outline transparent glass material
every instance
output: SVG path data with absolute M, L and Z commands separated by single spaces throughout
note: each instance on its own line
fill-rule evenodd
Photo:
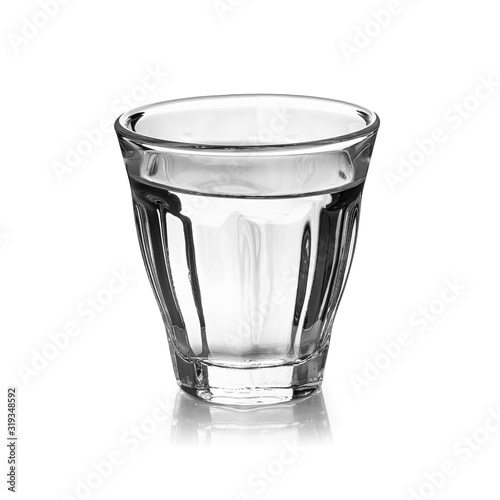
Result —
M 144 261 L 166 328 L 175 374 L 180 387 L 190 394 L 221 404 L 270 404 L 308 395 L 321 385 L 334 317 L 344 288 L 355 245 L 362 192 L 379 123 L 377 115 L 356 105 L 328 99 L 285 95 L 228 95 L 175 100 L 146 106 L 121 115 L 115 125 L 131 187 L 137 228 Z

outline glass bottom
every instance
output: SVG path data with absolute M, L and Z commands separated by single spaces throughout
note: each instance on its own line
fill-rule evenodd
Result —
M 273 366 L 239 367 L 215 365 L 211 363 L 194 359 L 188 359 L 179 355 L 176 351 L 172 350 L 174 367 L 178 384 L 183 390 L 189 394 L 210 402 L 233 405 L 269 405 L 289 401 L 308 396 L 321 387 L 328 347 L 300 362 L 284 364 Z

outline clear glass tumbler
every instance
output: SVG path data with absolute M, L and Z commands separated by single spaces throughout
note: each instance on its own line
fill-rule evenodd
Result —
M 346 282 L 355 244 L 363 188 L 379 123 L 378 115 L 360 106 L 334 100 L 303 96 L 261 94 L 216 96 L 174 100 L 141 107 L 119 116 L 115 126 L 131 186 L 138 235 L 147 272 L 165 324 L 176 377 L 182 390 L 213 402 L 233 404 L 270 404 L 308 395 L 321 386 L 333 320 Z

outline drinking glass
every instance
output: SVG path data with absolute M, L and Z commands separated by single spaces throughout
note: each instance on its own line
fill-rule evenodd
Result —
M 115 125 L 131 187 L 136 224 L 144 262 L 166 329 L 175 375 L 179 386 L 188 393 L 217 403 L 252 405 L 278 403 L 310 394 L 321 386 L 333 322 L 347 278 L 355 244 L 363 188 L 379 124 L 378 115 L 362 107 L 337 100 L 295 95 L 252 94 L 201 97 L 168 101 L 144 106 L 121 115 Z

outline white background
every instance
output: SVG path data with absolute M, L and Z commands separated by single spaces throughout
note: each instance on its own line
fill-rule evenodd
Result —
M 498 214 L 500 74 L 498 14 L 492 1 L 400 1 L 253 0 L 127 1 L 74 0 L 53 9 L 48 21 L 36 0 L 23 0 L 4 4 L 2 19 L 2 171 L 0 187 L 0 285 L 3 398 L 8 385 L 18 386 L 18 499 L 83 498 L 85 487 L 76 492 L 78 481 L 94 481 L 87 498 L 194 498 L 219 499 L 315 497 L 377 500 L 417 498 L 464 499 L 499 498 L 500 432 L 489 415 L 500 412 Z M 271 92 L 316 95 L 355 102 L 377 111 L 382 122 L 365 190 L 357 252 L 335 325 L 324 383 L 323 447 L 299 435 L 318 432 L 316 421 L 295 420 L 300 411 L 292 408 L 258 422 L 229 426 L 215 410 L 181 411 L 163 326 L 143 266 L 135 234 L 128 183 L 114 132 L 108 130 L 85 150 L 85 133 L 109 122 L 131 105 L 187 96 L 244 92 Z M 80 334 L 28 376 L 21 373 L 46 346 L 70 323 L 76 323 Z M 92 318 L 85 301 L 103 292 L 114 273 L 124 271 L 133 278 Z M 121 452 L 121 463 L 100 482 L 93 465 Z M 83 147 L 87 156 L 60 175 L 69 148 Z M 405 331 L 409 340 L 389 361 L 381 346 L 397 339 Z M 437 488 L 424 482 L 447 461 L 454 474 L 433 476 L 443 484 Z M 134 425 L 148 429 L 140 445 L 126 444 Z M 449 304 L 440 300 L 447 279 L 458 284 L 461 290 L 444 292 Z M 300 447 L 283 462 L 285 447 L 300 438 Z M 442 129 L 440 144 L 429 144 L 435 129 Z M 157 80 L 146 79 L 147 90 L 142 86 L 148 70 L 157 72 Z M 427 144 L 428 155 L 418 154 L 416 141 Z M 411 158 L 414 165 L 401 170 L 401 158 Z M 2 470 L 6 472 L 7 448 L 2 445 Z M 422 320 L 420 306 L 435 311 Z M 259 470 L 270 478 L 255 483 Z M 487 92 L 480 79 L 495 82 Z M 258 438 L 259 424 L 267 438 Z M 167 408 L 154 410 L 160 400 Z

